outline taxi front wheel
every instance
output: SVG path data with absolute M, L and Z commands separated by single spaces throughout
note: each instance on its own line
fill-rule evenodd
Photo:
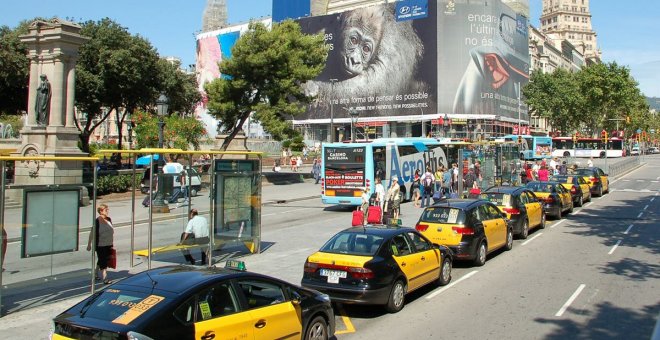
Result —
M 452 262 L 450 258 L 446 257 L 443 260 L 442 265 L 440 269 L 440 276 L 438 282 L 439 286 L 444 286 L 448 284 L 451 280 Z
M 305 333 L 304 340 L 328 340 L 328 334 L 327 330 L 328 328 L 327 323 L 322 316 L 316 316 L 309 324 Z
M 386 306 L 387 311 L 391 313 L 396 313 L 400 311 L 404 307 L 405 295 L 405 286 L 402 280 L 397 280 L 394 284 L 391 291 L 390 295 L 389 300 Z

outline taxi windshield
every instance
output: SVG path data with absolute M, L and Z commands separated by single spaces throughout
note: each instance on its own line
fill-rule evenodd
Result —
M 481 199 L 487 200 L 499 206 L 503 206 L 507 207 L 510 206 L 511 202 L 511 196 L 510 194 L 494 192 L 485 192 L 487 193 L 482 193 L 480 196 Z
M 449 223 L 451 224 L 455 223 L 459 224 L 463 224 L 464 220 L 464 213 L 460 209 L 449 207 L 434 207 L 425 208 L 421 216 L 420 221 L 424 222 L 437 223 Z
M 110 321 L 114 323 L 124 324 L 128 324 L 133 320 L 146 312 L 165 298 L 141 292 L 111 289 L 106 289 L 85 308 L 84 317 L 94 318 L 99 320 Z
M 364 256 L 372 256 L 376 254 L 380 246 L 383 242 L 383 236 L 363 234 L 350 232 L 342 232 L 331 238 L 320 250 L 321 252 L 331 253 Z
M 572 181 L 572 177 L 564 176 L 554 176 L 550 178 L 550 180 L 562 183 L 571 183 Z

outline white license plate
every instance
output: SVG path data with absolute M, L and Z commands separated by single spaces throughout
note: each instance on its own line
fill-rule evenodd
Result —
M 344 271 L 325 269 L 321 269 L 320 271 L 320 275 L 323 276 L 327 276 L 328 278 L 328 283 L 337 283 L 339 282 L 339 278 L 346 278 L 348 274 Z

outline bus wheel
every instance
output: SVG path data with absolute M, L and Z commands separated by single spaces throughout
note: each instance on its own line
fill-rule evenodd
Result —
M 570 157 L 570 152 L 568 151 L 566 151 L 563 153 L 563 157 Z
M 600 157 L 601 159 L 606 158 L 606 154 L 604 151 L 600 153 Z

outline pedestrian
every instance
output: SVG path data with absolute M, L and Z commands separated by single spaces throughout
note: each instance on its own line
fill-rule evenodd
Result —
M 419 207 L 420 205 L 420 200 L 421 196 L 420 192 L 421 188 L 421 173 L 419 169 L 416 169 L 414 175 L 413 182 L 411 187 L 413 195 L 413 201 L 414 207 Z
M 426 166 L 426 171 L 422 177 L 422 188 L 423 190 L 421 206 L 422 208 L 427 207 L 431 205 L 431 199 L 433 195 L 434 190 L 435 178 L 430 166 Z
M 442 196 L 448 196 L 450 192 L 451 188 L 451 185 L 453 170 L 452 168 L 447 168 L 443 174 L 443 184 L 442 182 L 443 188 L 443 192 Z
M 590 158 L 587 162 L 587 166 L 590 168 L 593 168 L 594 164 L 593 163 L 593 159 L 591 156 Z
M 394 219 L 398 219 L 399 215 L 400 199 L 401 199 L 400 194 L 400 186 L 398 182 L 398 178 L 395 176 L 391 178 L 391 183 L 389 187 L 385 197 L 386 201 L 385 209 L 388 213 Z
M 435 173 L 434 172 L 435 191 L 443 190 L 442 189 L 442 182 L 444 167 L 441 165 L 437 167 Z
M 304 146 L 302 151 L 303 153 L 303 158 L 306 162 L 308 158 L 308 153 L 309 151 L 307 147 L 308 146 Z
M 287 150 L 284 148 L 282 148 L 282 152 L 281 156 L 280 163 L 281 164 L 285 166 L 288 164 L 287 154 Z
M 107 270 L 113 246 L 114 230 L 111 219 L 109 216 L 109 207 L 105 204 L 100 204 L 97 208 L 97 212 L 99 215 L 95 221 L 94 230 L 91 231 L 88 240 L 87 251 L 92 250 L 92 237 L 94 234 L 94 239 L 97 262 L 95 277 L 96 281 L 101 281 L 105 284 L 108 284 L 112 282 L 108 279 Z
M 366 222 L 368 212 L 368 208 L 370 204 L 370 199 L 371 195 L 369 193 L 369 188 L 367 187 L 362 187 L 362 192 L 361 196 L 362 200 L 360 209 L 363 213 L 363 225 L 365 225 L 367 221 Z
M 476 176 L 474 173 L 474 168 L 470 167 L 472 168 L 469 168 L 468 172 L 465 176 L 464 181 L 463 179 L 464 185 L 464 191 L 468 191 L 473 188 L 474 183 L 477 183 Z
M 568 172 L 567 162 L 563 160 L 561 165 L 559 165 L 559 174 L 562 175 L 566 175 L 568 174 L 567 170 Z
M 573 164 L 568 168 L 567 173 L 569 175 L 575 175 L 577 172 L 577 168 L 578 168 L 577 164 Z
M 209 237 L 209 231 L 207 219 L 199 215 L 197 209 L 192 208 L 189 212 L 189 220 L 185 230 L 181 237 L 180 245 L 191 244 L 205 246 L 200 249 L 201 257 L 201 265 L 207 265 L 207 259 L 210 259 L 209 247 L 208 246 L 210 240 Z M 185 259 L 193 265 L 195 265 L 196 261 L 190 253 L 188 249 L 183 249 L 182 252 Z
M 541 181 L 547 182 L 549 179 L 549 172 L 546 166 L 542 166 L 538 172 L 538 180 Z
M 321 167 L 321 162 L 320 158 L 316 158 L 318 159 L 314 159 L 314 160 L 311 173 L 312 173 L 312 175 L 315 180 L 315 184 L 318 184 L 320 179 Z
M 452 165 L 452 169 L 451 188 L 452 192 L 457 193 L 458 193 L 458 175 L 459 171 L 457 163 L 453 163 Z
M 376 201 L 379 206 L 380 206 L 381 210 L 381 216 L 382 214 L 385 202 L 385 198 L 386 194 L 385 189 L 380 178 L 376 178 L 375 181 L 375 185 Z
M 297 156 L 296 161 L 296 166 L 297 170 L 302 170 L 303 162 L 303 158 L 302 160 L 301 156 Z

